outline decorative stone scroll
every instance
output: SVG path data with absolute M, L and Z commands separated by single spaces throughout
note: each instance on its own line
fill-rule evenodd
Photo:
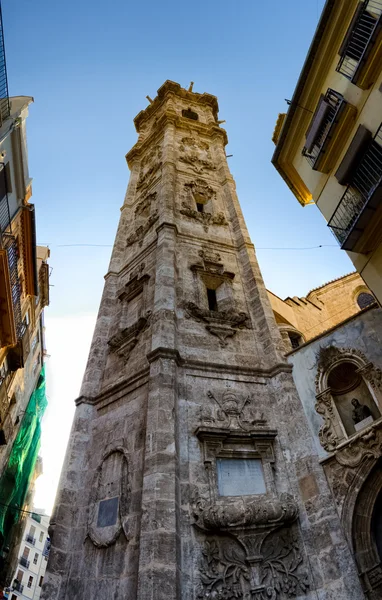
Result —
M 380 419 L 361 433 L 358 434 L 351 438 L 347 444 L 339 448 L 335 456 L 337 462 L 343 466 L 353 469 L 358 467 L 363 461 L 369 458 L 378 459 L 382 454 L 382 419 Z
M 90 509 L 87 530 L 87 535 L 96 547 L 107 547 L 113 545 L 122 533 L 129 542 L 128 517 L 130 502 L 130 490 L 128 468 L 128 455 L 123 441 L 106 450 L 96 471 L 90 497 Z
M 227 339 L 234 336 L 239 329 L 247 328 L 251 328 L 248 314 L 244 312 L 240 312 L 233 309 L 222 311 L 213 311 L 201 308 L 192 302 L 186 302 L 185 309 L 188 316 L 193 318 L 197 321 L 206 323 L 206 330 L 210 333 L 218 338 L 221 346 L 223 347 L 227 346 Z
M 202 424 L 215 424 L 221 427 L 232 429 L 240 429 L 244 431 L 248 431 L 252 430 L 254 426 L 261 426 L 266 425 L 267 421 L 265 420 L 263 412 L 259 412 L 253 405 L 253 398 L 249 395 L 243 400 L 239 400 L 236 394 L 230 390 L 227 390 L 219 400 L 209 390 L 206 395 L 216 403 L 217 410 L 213 411 L 211 408 L 204 405 L 201 410 L 201 416 Z
M 157 177 L 157 171 L 161 168 L 162 164 L 162 150 L 160 145 L 154 146 L 142 160 L 141 163 L 141 169 L 140 176 L 137 183 L 137 191 L 145 193 L 155 180 Z

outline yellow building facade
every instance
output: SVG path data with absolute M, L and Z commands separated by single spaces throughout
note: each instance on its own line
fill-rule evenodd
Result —
M 276 146 L 272 162 L 303 207 L 314 202 L 321 211 L 339 244 L 348 254 L 356 269 L 379 302 L 382 302 L 382 38 L 382 0 L 327 0 L 287 113 L 279 116 L 273 136 Z

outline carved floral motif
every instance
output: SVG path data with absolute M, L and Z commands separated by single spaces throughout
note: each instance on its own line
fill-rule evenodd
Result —
M 135 209 L 135 218 L 144 217 L 148 217 L 150 212 L 151 207 L 152 205 L 156 200 L 157 193 L 153 192 L 145 196 L 144 197 L 137 205 Z
M 329 389 L 317 395 L 315 408 L 316 412 L 322 416 L 324 420 L 324 422 L 319 431 L 319 439 L 322 446 L 326 451 L 331 452 L 337 447 L 338 441 L 335 431 L 335 421 L 336 417 L 334 413 L 332 397 Z
M 153 147 L 141 161 L 141 169 L 140 176 L 137 183 L 137 191 L 143 192 L 149 188 L 157 176 L 157 172 L 160 168 L 162 164 L 162 148 L 158 145 Z
M 353 437 L 346 446 L 337 452 L 335 457 L 338 463 L 345 467 L 354 468 L 358 467 L 365 459 L 370 458 L 378 459 L 382 453 L 382 432 L 380 427 L 382 423 L 378 422 L 376 426 L 372 426 L 360 434 Z
M 206 541 L 202 551 L 203 555 L 200 571 L 201 584 L 198 593 L 198 598 L 207 600 L 232 600 L 236 598 L 246 600 L 274 600 L 284 597 L 295 597 L 307 592 L 309 588 L 309 578 L 303 564 L 303 556 L 300 549 L 298 536 L 286 530 L 269 535 L 261 547 L 261 555 L 250 555 L 249 550 L 245 545 L 231 538 L 219 537 Z
M 212 199 L 215 195 L 215 192 L 212 187 L 207 184 L 203 179 L 196 179 L 185 184 L 185 189 L 190 191 L 191 194 L 195 201 L 198 202 L 206 203 Z

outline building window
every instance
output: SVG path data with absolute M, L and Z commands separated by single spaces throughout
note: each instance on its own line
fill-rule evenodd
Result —
M 357 299 L 357 303 L 360 309 L 363 309 L 375 303 L 375 299 L 373 295 L 369 293 L 365 292 L 362 292 L 358 295 Z
M 197 209 L 198 212 L 203 213 L 204 211 L 204 204 L 202 203 L 196 203 Z
M 34 564 L 36 565 L 38 561 L 38 558 L 39 554 L 37 553 L 35 553 L 33 561 L 33 565 Z
M 209 310 L 213 311 L 217 311 L 218 309 L 216 293 L 216 290 L 208 288 L 207 289 L 207 294 L 208 304 Z
M 33 583 L 33 577 L 31 576 L 29 576 L 27 586 L 29 588 L 31 588 Z
M 12 594 L 11 600 L 17 600 L 18 597 L 14 594 Z
M 340 113 L 342 113 L 346 103 L 342 95 L 332 89 L 329 88 L 324 96 L 322 95 L 312 119 L 309 127 L 306 133 L 306 139 L 302 154 L 307 158 L 313 169 L 321 171 L 321 165 L 323 172 L 327 170 L 324 165 L 323 161 L 328 153 L 330 143 L 333 138 L 333 130 L 340 118 Z
M 193 120 L 198 121 L 199 118 L 197 113 L 196 113 L 189 108 L 186 110 L 182 110 L 182 116 L 189 119 Z
M 366 229 L 373 225 L 375 216 L 380 200 L 380 192 L 382 180 L 382 123 L 373 139 L 371 132 L 365 127 L 360 125 L 335 175 L 338 182 L 342 185 L 348 185 L 339 202 L 328 224 L 343 249 L 363 253 L 373 250 L 376 236 L 364 235 Z
M 365 0 L 359 3 L 339 51 L 341 57 L 336 70 L 342 74 L 351 81 L 356 84 L 367 60 L 373 50 L 374 43 L 381 29 L 382 2 L 379 0 Z
M 297 333 L 292 332 L 288 332 L 288 336 L 290 340 L 292 348 L 295 349 L 297 349 L 302 343 L 302 336 Z
M 41 530 L 39 538 L 39 542 L 42 542 L 44 537 L 44 532 L 42 531 Z
M 231 496 L 254 495 L 266 493 L 266 489 L 262 463 L 261 459 L 222 458 L 217 460 L 218 489 L 221 496 Z
M 44 576 L 40 576 L 39 585 L 39 587 L 42 587 L 43 583 Z

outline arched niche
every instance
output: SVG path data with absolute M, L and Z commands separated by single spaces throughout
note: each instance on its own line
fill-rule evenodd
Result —
M 381 417 L 382 407 L 382 371 L 369 362 L 364 354 L 357 350 L 340 348 L 330 346 L 319 350 L 317 361 L 318 367 L 316 379 L 316 411 L 323 417 L 324 422 L 319 431 L 320 442 L 324 449 L 331 453 L 336 447 Z
M 369 459 L 363 462 L 358 470 L 357 474 L 349 488 L 342 515 L 342 520 L 348 539 L 351 543 L 365 595 L 368 600 L 379 600 L 382 596 L 382 458 L 374 459 Z

